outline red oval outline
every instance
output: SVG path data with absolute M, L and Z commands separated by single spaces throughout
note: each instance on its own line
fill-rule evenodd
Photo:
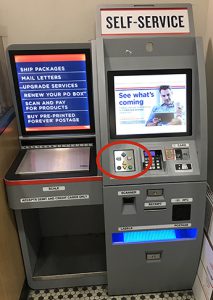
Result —
M 120 140 L 120 141 L 111 142 L 107 144 L 98 151 L 96 158 L 96 162 L 98 169 L 108 177 L 120 180 L 127 180 L 137 178 L 145 174 L 150 168 L 152 164 L 152 157 L 150 151 L 143 145 L 136 142 L 124 140 Z M 114 145 L 118 145 L 119 144 L 128 144 L 136 146 L 142 149 L 148 154 L 149 160 L 148 164 L 146 168 L 140 172 L 134 175 L 130 176 L 120 176 L 112 174 L 104 169 L 101 164 L 100 162 L 100 158 L 103 152 L 107 149 Z

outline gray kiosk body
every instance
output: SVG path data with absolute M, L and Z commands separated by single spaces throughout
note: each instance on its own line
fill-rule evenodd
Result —
M 11 45 L 8 50 L 8 57 L 11 68 L 11 84 L 14 95 L 14 103 L 18 124 L 21 149 L 19 154 L 7 174 L 5 180 L 9 204 L 15 213 L 28 284 L 31 288 L 36 289 L 90 285 L 106 283 L 106 270 L 103 202 L 102 197 L 102 177 L 97 170 L 95 161 L 96 153 L 100 147 L 99 116 L 99 105 L 97 96 L 96 61 L 95 48 L 89 44 L 49 44 L 45 45 Z M 74 123 L 74 128 L 69 128 L 77 118 L 84 123 L 79 126 Z M 86 118 L 81 116 L 86 110 Z M 77 103 L 86 104 L 82 107 Z
M 112 143 L 102 154 L 102 166 L 111 176 L 104 175 L 103 187 L 108 283 L 109 294 L 114 295 L 191 289 L 196 275 L 203 236 L 206 184 L 207 154 L 207 127 L 205 77 L 204 63 L 201 40 L 195 37 L 191 6 L 184 4 L 178 5 L 147 5 L 144 9 L 184 9 L 188 11 L 190 30 L 190 34 L 170 35 L 121 35 L 101 34 L 101 13 L 98 17 L 97 58 L 100 106 L 101 124 L 101 138 L 102 146 Z M 103 7 L 104 13 L 109 8 L 108 28 L 112 28 L 113 17 L 115 26 L 124 22 L 126 14 L 120 21 L 118 12 L 121 6 Z M 143 6 L 122 6 L 123 11 L 139 10 L 143 13 Z M 173 98 L 166 101 L 159 104 L 160 109 L 156 108 L 158 103 L 163 100 L 163 93 L 173 93 Z M 159 87 L 163 85 L 163 91 L 162 95 Z M 171 106 L 167 111 L 163 108 Z

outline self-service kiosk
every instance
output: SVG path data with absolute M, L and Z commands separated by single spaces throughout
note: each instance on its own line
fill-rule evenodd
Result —
M 16 218 L 26 273 L 29 286 L 35 289 L 55 287 L 78 286 L 106 283 L 105 241 L 104 236 L 104 219 L 102 199 L 102 179 L 95 163 L 96 153 L 100 147 L 99 112 L 99 104 L 97 98 L 97 87 L 95 49 L 89 44 L 50 44 L 48 45 L 11 45 L 8 50 L 8 58 L 11 69 L 11 84 L 18 125 L 21 150 L 8 172 L 5 180 L 10 208 L 14 210 Z
M 110 295 L 191 289 L 196 275 L 203 235 L 206 186 L 207 148 L 207 128 L 205 74 L 201 39 L 195 38 L 191 5 L 180 4 L 180 5 L 113 6 L 100 8 L 97 24 L 97 57 L 101 123 L 101 141 L 104 148 L 100 162 L 105 173 L 103 182 L 108 288 Z M 181 20 L 178 31 L 173 20 Z M 168 26 L 164 27 L 166 21 Z

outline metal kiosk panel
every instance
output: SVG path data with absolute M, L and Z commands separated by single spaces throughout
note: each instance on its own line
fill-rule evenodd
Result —
M 14 210 L 16 218 L 28 284 L 32 289 L 39 289 L 102 284 L 106 283 L 106 270 L 104 221 L 102 193 L 102 176 L 97 170 L 95 161 L 96 153 L 100 147 L 100 142 L 96 72 L 95 49 L 89 44 L 48 44 L 46 45 L 11 45 L 8 50 L 8 58 L 11 69 L 10 77 L 18 125 L 21 150 L 5 177 L 9 205 Z M 62 108 L 66 111 L 53 111 Z
M 109 295 L 115 295 L 191 289 L 197 272 L 202 242 L 205 207 L 207 171 L 207 115 L 205 73 L 205 66 L 201 39 L 194 36 L 192 8 L 190 4 L 149 4 L 147 5 L 114 5 L 100 7 L 97 16 L 97 59 L 99 81 L 100 113 L 102 117 L 101 128 L 101 142 L 103 146 L 112 143 L 102 154 L 102 167 L 113 176 L 103 176 L 103 184 L 108 284 Z M 186 23 L 178 29 L 165 26 L 161 29 L 159 20 L 167 21 L 178 16 L 182 19 L 186 17 Z M 175 114 L 171 117 L 159 115 L 163 113 Z

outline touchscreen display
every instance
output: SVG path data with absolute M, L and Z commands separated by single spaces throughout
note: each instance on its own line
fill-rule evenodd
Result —
M 182 133 L 187 133 L 189 129 L 189 116 L 190 108 L 189 106 L 191 90 L 188 77 L 188 72 L 167 73 L 155 74 L 139 74 L 128 71 L 121 71 L 116 74 L 116 72 L 112 72 L 110 81 L 112 85 L 108 84 L 111 89 L 113 85 L 113 91 L 109 92 L 112 116 L 114 116 L 114 119 L 110 126 L 115 126 L 114 135 L 119 136 L 150 135 L 158 135 Z
M 13 75 L 15 83 L 16 93 L 20 118 L 22 123 L 22 127 L 27 134 L 35 133 L 64 132 L 79 132 L 83 131 L 86 132 L 91 130 L 91 103 L 92 99 L 91 84 L 90 56 L 88 50 L 80 51 L 71 50 L 71 53 L 53 53 L 45 51 L 38 54 L 13 54 Z

